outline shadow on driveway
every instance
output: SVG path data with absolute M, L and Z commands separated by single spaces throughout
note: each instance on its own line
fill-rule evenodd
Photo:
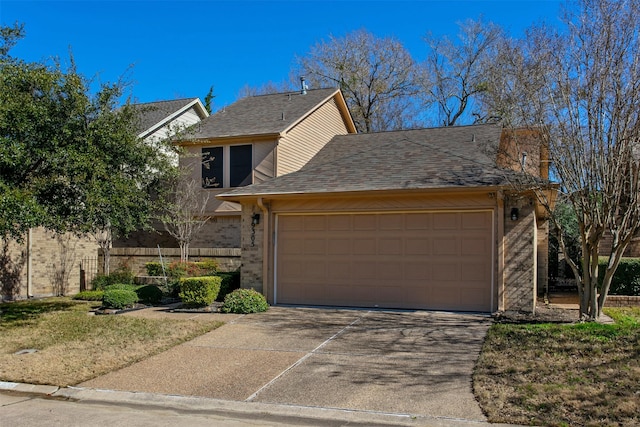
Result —
M 266 313 L 229 317 L 227 324 L 189 342 L 123 369 L 83 383 L 81 387 L 208 397 L 221 399 L 291 405 L 457 418 L 480 421 L 486 420 L 472 394 L 471 379 L 473 368 L 491 321 L 489 317 L 481 315 L 419 311 L 373 311 L 323 308 L 273 307 Z

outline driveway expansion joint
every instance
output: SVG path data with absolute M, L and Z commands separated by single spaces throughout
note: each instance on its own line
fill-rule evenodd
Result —
M 320 344 L 315 348 L 306 354 L 283 371 L 255 392 L 244 401 L 249 402 L 254 400 L 262 391 L 268 388 L 282 377 L 287 373 L 293 369 L 298 366 L 314 354 L 318 352 L 323 347 L 341 335 L 347 330 L 354 325 L 362 320 L 370 311 L 366 311 L 362 316 L 360 316 L 329 338 Z

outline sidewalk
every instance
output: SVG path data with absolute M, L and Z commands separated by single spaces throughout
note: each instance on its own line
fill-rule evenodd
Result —
M 490 321 L 486 317 L 459 313 L 407 312 L 290 308 L 275 308 L 259 315 L 237 315 L 170 312 L 164 307 L 129 312 L 126 316 L 188 318 L 195 321 L 217 317 L 226 322 L 224 326 L 184 344 L 125 368 L 72 387 L 62 388 L 0 382 L 0 389 L 23 393 L 32 400 L 0 406 L 0 418 L 7 420 L 14 415 L 18 421 L 21 409 L 30 413 L 36 405 L 42 405 L 45 421 L 47 409 L 72 406 L 74 412 L 91 412 L 107 405 L 105 417 L 109 416 L 108 405 L 116 405 L 136 414 L 126 425 L 166 425 L 154 423 L 153 413 L 179 413 L 184 423 L 198 425 L 202 418 L 216 417 L 255 426 L 276 425 L 326 425 L 467 427 L 488 425 L 471 391 L 471 372 Z M 55 409 L 60 425 L 73 425 L 73 419 L 64 420 L 67 409 Z M 43 395 L 68 400 L 64 402 L 42 399 Z

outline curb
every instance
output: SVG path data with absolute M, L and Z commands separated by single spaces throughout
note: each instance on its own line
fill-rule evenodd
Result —
M 148 410 L 170 410 L 187 414 L 209 414 L 250 420 L 258 417 L 262 420 L 297 422 L 316 426 L 334 426 L 338 425 L 391 427 L 410 426 L 433 427 L 477 427 L 481 426 L 504 427 L 513 426 L 509 424 L 492 424 L 485 421 L 438 417 L 398 413 L 389 413 L 287 405 L 224 400 L 189 396 L 155 394 L 151 393 L 40 385 L 0 381 L 0 391 L 6 391 L 71 400 L 79 403 L 124 406 Z
M 56 386 L 44 385 L 27 384 L 23 383 L 7 382 L 0 381 L 0 390 L 34 394 L 40 394 L 50 396 L 54 394 L 60 390 L 60 387 Z

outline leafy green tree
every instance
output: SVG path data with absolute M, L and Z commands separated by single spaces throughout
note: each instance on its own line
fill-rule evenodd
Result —
M 123 83 L 105 84 L 95 94 L 91 94 L 89 80 L 77 72 L 74 64 L 64 70 L 59 63 L 29 63 L 9 55 L 9 49 L 23 34 L 21 27 L 17 26 L 13 30 L 3 27 L 0 31 L 3 41 L 0 46 L 8 47 L 0 59 L 0 236 L 21 239 L 29 228 L 40 226 L 55 232 L 126 234 L 148 224 L 161 188 L 159 181 L 171 168 L 170 158 L 155 147 L 149 146 L 137 137 L 138 114 L 129 102 L 117 107 L 124 88 Z
M 215 87 L 211 86 L 207 94 L 204 98 L 204 106 L 207 112 L 210 114 L 212 113 L 213 105 L 213 100 L 215 97 L 214 93 L 214 88 Z

